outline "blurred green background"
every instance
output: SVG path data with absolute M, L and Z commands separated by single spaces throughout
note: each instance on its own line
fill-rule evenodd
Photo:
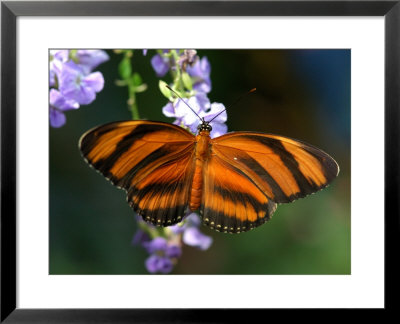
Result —
M 207 252 L 184 245 L 183 254 L 172 274 L 351 274 L 350 235 L 350 82 L 351 50 L 197 50 L 200 57 L 207 56 L 211 65 L 212 90 L 209 94 L 210 102 L 221 102 L 228 106 L 228 131 L 258 131 L 288 136 L 305 141 L 322 149 L 334 157 L 340 166 L 340 175 L 327 189 L 289 204 L 279 205 L 270 222 L 252 231 L 235 235 L 219 233 L 202 226 L 203 233 L 212 236 L 215 241 Z M 147 274 L 144 264 L 147 253 L 139 246 L 131 246 L 131 240 L 137 228 L 133 212 L 126 202 L 125 192 L 114 187 L 85 163 L 78 149 L 78 140 L 85 131 L 97 125 L 113 121 L 130 119 L 130 113 L 127 109 L 127 89 L 114 85 L 118 75 L 118 64 L 122 57 L 107 49 L 110 60 L 96 68 L 104 74 L 105 86 L 92 104 L 66 113 L 68 123 L 60 129 L 50 128 L 50 274 Z M 132 59 L 134 71 L 139 72 L 149 89 L 137 95 L 141 118 L 171 122 L 174 120 L 163 116 L 161 109 L 167 102 L 158 89 L 158 80 L 149 62 L 155 51 L 150 49 L 145 57 L 139 49 Z M 229 110 L 229 104 L 255 86 L 257 92 L 247 96 Z M 171 81 L 168 75 L 161 79 L 167 82 Z

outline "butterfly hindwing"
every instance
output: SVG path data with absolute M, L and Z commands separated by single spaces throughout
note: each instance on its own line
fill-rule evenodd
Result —
M 249 132 L 235 132 L 213 139 L 212 144 L 213 153 L 229 164 L 239 169 L 248 177 L 270 198 L 277 203 L 286 203 L 315 192 L 327 186 L 338 174 L 339 168 L 336 162 L 326 153 L 306 143 L 281 136 Z
M 128 201 L 132 208 L 140 214 L 144 219 L 157 225 L 171 225 L 180 221 L 188 202 L 188 191 L 190 186 L 193 168 L 194 136 L 182 128 L 177 126 L 161 122 L 139 121 L 127 121 L 107 124 L 93 129 L 85 133 L 80 139 L 80 149 L 86 161 L 118 187 L 125 189 L 128 193 Z
M 172 159 L 165 163 L 162 163 L 144 177 L 133 183 L 128 191 L 128 201 L 131 207 L 148 222 L 156 225 L 167 226 L 175 224 L 183 220 L 189 201 L 189 191 L 193 176 L 194 167 L 194 152 L 192 147 L 183 151 Z
M 245 175 L 238 169 L 231 164 L 227 163 L 216 155 L 212 155 L 204 166 L 203 183 L 203 196 L 200 208 L 200 212 L 204 224 L 218 231 L 232 233 L 238 233 L 247 231 L 260 225 L 269 220 L 276 208 L 276 204 L 271 200 Z

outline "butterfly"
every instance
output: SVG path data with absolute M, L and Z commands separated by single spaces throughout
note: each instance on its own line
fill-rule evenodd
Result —
M 202 119 L 196 136 L 181 127 L 163 122 L 139 120 L 112 122 L 92 129 L 83 134 L 79 142 L 81 153 L 86 161 L 115 185 L 127 191 L 127 200 L 130 206 L 149 223 L 160 226 L 168 226 L 181 222 L 188 211 L 199 211 L 203 224 L 218 231 L 230 233 L 241 233 L 259 226 L 269 220 L 276 209 L 278 203 L 288 203 L 325 188 L 339 173 L 339 167 L 333 158 L 318 148 L 301 141 L 282 136 L 255 132 L 233 132 L 214 138 L 210 137 L 211 127 L 210 123 Z

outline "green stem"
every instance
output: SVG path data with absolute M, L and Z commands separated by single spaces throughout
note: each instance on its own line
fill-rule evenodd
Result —
M 138 107 L 137 102 L 136 93 L 145 91 L 146 85 L 141 82 L 140 74 L 135 75 L 132 71 L 132 65 L 131 60 L 134 54 L 133 50 L 124 50 L 120 52 L 124 54 L 123 58 L 119 65 L 119 74 L 123 80 L 117 81 L 117 85 L 122 86 L 126 86 L 128 89 L 128 101 L 127 99 L 128 110 L 130 110 L 132 119 L 135 120 L 140 119 Z
M 182 80 L 181 76 L 181 72 L 180 67 L 178 63 L 179 55 L 176 51 L 177 50 L 171 50 L 171 55 L 175 61 L 175 68 L 174 72 L 170 71 L 173 73 L 173 87 L 179 91 L 183 91 L 184 89 Z
M 137 222 L 140 229 L 149 235 L 152 239 L 158 236 L 158 234 L 156 230 L 150 227 L 143 221 L 139 221 Z
M 157 237 L 162 237 L 167 238 L 168 236 L 166 229 L 161 227 L 153 227 L 149 226 L 146 222 L 142 221 L 138 221 L 138 225 L 140 229 L 146 233 L 153 239 Z
M 133 88 L 132 87 L 128 87 L 129 93 L 128 105 L 132 115 L 132 119 L 135 120 L 140 119 L 139 112 L 136 99 L 136 94 Z

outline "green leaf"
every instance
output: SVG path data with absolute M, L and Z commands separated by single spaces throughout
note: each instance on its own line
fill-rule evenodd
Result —
M 140 86 L 142 84 L 142 80 L 141 76 L 137 73 L 134 73 L 132 76 L 132 82 L 134 86 Z
M 191 91 L 193 86 L 191 77 L 189 75 L 187 72 L 183 72 L 181 76 L 182 78 L 183 83 L 187 90 Z
M 167 83 L 162 80 L 160 80 L 159 83 L 159 87 L 161 92 L 166 98 L 170 100 L 172 98 L 172 94 L 170 90 L 166 87 L 167 85 Z
M 119 70 L 120 76 L 124 79 L 128 79 L 130 76 L 132 72 L 131 62 L 129 58 L 128 57 L 124 57 L 124 59 L 120 62 L 119 66 Z

